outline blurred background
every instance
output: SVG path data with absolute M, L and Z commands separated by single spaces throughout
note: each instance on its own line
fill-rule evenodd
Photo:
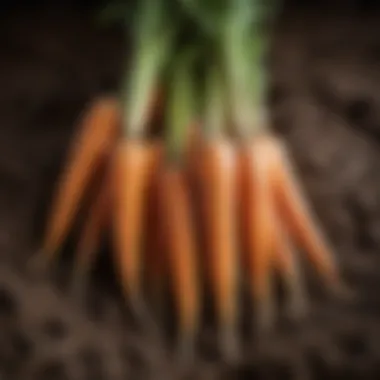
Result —
M 86 104 L 98 95 L 117 90 L 128 52 L 124 30 L 119 27 L 104 27 L 96 23 L 94 13 L 101 1 L 4 1 L 0 11 L 0 348 L 0 377 L 7 380 L 46 379 L 236 379 L 380 379 L 380 197 L 380 5 L 375 1 L 286 1 L 278 23 L 270 66 L 272 81 L 270 103 L 274 128 L 288 141 L 301 177 L 315 209 L 337 252 L 345 277 L 358 294 L 354 302 L 314 297 L 309 318 L 295 327 L 280 326 L 264 343 L 253 342 L 236 364 L 230 365 L 222 362 L 207 343 L 211 338 L 206 336 L 196 364 L 190 372 L 183 373 L 162 347 L 163 343 L 136 330 L 125 321 L 112 281 L 111 269 L 96 271 L 86 302 L 76 302 L 64 289 L 67 268 L 63 262 L 54 278 L 43 281 L 34 279 L 22 265 L 36 250 L 54 183 L 58 176 L 70 141 L 77 126 L 75 122 Z

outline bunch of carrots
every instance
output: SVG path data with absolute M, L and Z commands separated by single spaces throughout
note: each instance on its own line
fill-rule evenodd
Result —
M 97 98 L 84 112 L 57 189 L 42 246 L 41 258 L 47 263 L 55 260 L 66 239 L 93 178 L 97 178 L 95 195 L 89 204 L 76 251 L 75 278 L 83 281 L 93 267 L 102 237 L 108 229 L 112 230 L 114 262 L 125 297 L 132 310 L 138 315 L 143 314 L 146 293 L 142 283 L 148 282 L 148 292 L 154 298 L 166 290 L 166 283 L 175 302 L 180 342 L 186 348 L 192 347 L 199 328 L 205 292 L 211 293 L 220 333 L 220 347 L 230 354 L 237 348 L 237 329 L 239 325 L 239 294 L 242 283 L 247 287 L 253 304 L 256 326 L 260 329 L 270 327 L 275 316 L 274 277 L 279 274 L 287 290 L 289 306 L 294 314 L 305 310 L 304 286 L 296 255 L 296 246 L 303 249 L 326 283 L 334 289 L 340 288 L 341 281 L 332 251 L 310 211 L 295 174 L 285 143 L 270 130 L 270 123 L 265 103 L 267 80 L 264 60 L 271 36 L 265 27 L 269 22 L 268 1 L 265 7 L 256 1 L 242 0 L 145 0 L 140 2 L 136 12 L 131 63 L 120 95 Z M 151 129 L 160 124 L 160 133 L 153 135 Z

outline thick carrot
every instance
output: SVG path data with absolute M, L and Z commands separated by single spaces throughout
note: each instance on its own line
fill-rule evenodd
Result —
M 85 113 L 83 120 L 81 122 L 81 128 L 78 136 L 76 137 L 69 153 L 69 161 L 58 184 L 57 193 L 53 202 L 50 216 L 47 221 L 47 227 L 42 246 L 42 251 L 48 258 L 53 259 L 57 251 L 63 242 L 73 222 L 81 200 L 85 191 L 97 169 L 101 164 L 106 155 L 115 144 L 119 132 L 120 120 L 119 104 L 116 98 L 111 97 L 97 99 Z
M 272 283 L 271 268 L 272 270 L 273 244 L 273 211 L 272 198 L 270 190 L 270 168 L 273 158 L 273 153 L 265 138 L 260 137 L 256 137 L 253 142 L 241 147 L 241 161 L 246 189 L 244 189 L 246 202 L 245 207 L 240 208 L 245 214 L 241 218 L 248 223 L 247 227 L 248 231 L 244 235 L 247 239 L 244 245 L 247 247 L 247 254 L 246 259 L 250 290 L 256 307 L 257 321 L 260 329 L 268 327 L 272 324 L 274 316 L 274 303 L 271 293 Z
M 106 228 L 110 223 L 112 215 L 112 198 L 114 191 L 114 179 L 113 177 L 114 163 L 112 155 L 110 161 L 103 176 L 102 181 L 91 205 L 83 227 L 75 256 L 74 274 L 73 281 L 75 285 L 80 284 L 84 281 L 87 274 L 93 266 L 100 243 Z
M 222 334 L 222 348 L 232 354 L 236 351 L 236 329 L 238 309 L 237 302 L 238 298 L 237 283 L 239 252 L 237 244 L 237 208 L 236 158 L 233 143 L 223 138 L 215 138 L 205 141 L 202 145 L 200 160 L 198 167 L 200 171 L 201 205 L 203 212 L 205 232 L 205 245 L 209 279 Z
M 288 225 L 295 237 L 303 247 L 317 269 L 333 287 L 339 288 L 341 285 L 337 266 L 334 260 L 332 251 L 320 230 L 306 203 L 299 184 L 296 178 L 293 174 L 291 164 L 286 150 L 283 144 L 277 139 L 273 137 L 271 140 L 272 149 L 276 154 L 276 163 L 275 167 L 277 180 L 275 191 L 276 191 L 276 196 L 282 217 Z
M 200 296 L 199 285 L 197 276 L 198 272 L 196 260 L 197 256 L 196 233 L 193 222 L 192 210 L 186 177 L 183 170 L 177 167 L 169 165 L 163 169 L 160 175 L 160 194 L 162 218 L 169 258 L 170 268 L 170 272 L 179 321 L 179 331 L 182 348 L 186 351 L 193 347 L 193 342 L 199 321 L 200 305 Z
M 120 142 L 115 154 L 115 188 L 114 211 L 115 216 L 114 231 L 114 240 L 116 259 L 118 270 L 125 295 L 135 313 L 139 314 L 141 310 L 141 295 L 142 245 L 142 240 L 144 236 L 144 218 L 146 214 L 146 208 L 148 197 L 148 190 L 151 183 L 157 162 L 161 153 L 161 145 L 140 140 L 127 139 Z

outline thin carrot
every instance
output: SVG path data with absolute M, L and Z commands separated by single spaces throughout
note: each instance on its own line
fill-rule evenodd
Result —
M 280 212 L 284 220 L 288 225 L 295 237 L 304 248 L 310 259 L 322 276 L 325 277 L 329 284 L 338 289 L 341 285 L 337 266 L 334 260 L 333 252 L 320 230 L 306 203 L 299 184 L 296 178 L 293 174 L 291 164 L 285 148 L 278 139 L 272 138 L 271 143 L 276 154 L 276 176 L 278 179 L 275 190 Z
M 164 288 L 165 276 L 167 273 L 167 260 L 166 247 L 164 243 L 164 238 L 162 228 L 162 224 L 160 210 L 159 181 L 159 175 L 161 168 L 160 163 L 157 164 L 151 185 L 148 191 L 148 199 L 146 223 L 146 238 L 144 250 L 145 252 L 144 261 L 145 273 L 148 286 L 148 290 L 154 304 L 159 308 L 161 307 L 160 303 L 162 300 Z
M 76 285 L 82 284 L 85 280 L 88 273 L 94 264 L 101 240 L 104 235 L 105 229 L 111 220 L 112 212 L 112 197 L 114 189 L 114 185 L 113 170 L 114 168 L 112 156 L 103 176 L 102 181 L 91 205 L 82 231 L 76 252 L 75 257 L 73 284 Z
M 160 182 L 159 193 L 165 240 L 164 244 L 167 248 L 171 282 L 173 289 L 178 320 L 180 351 L 186 361 L 192 352 L 199 322 L 201 299 L 200 285 L 198 281 L 199 270 L 197 261 L 198 255 L 198 243 L 195 225 L 195 218 L 187 165 L 189 142 L 189 133 L 195 117 L 195 93 L 193 73 L 194 66 L 194 60 L 197 55 L 192 49 L 186 49 L 174 62 L 173 76 L 170 87 L 167 117 L 167 127 L 165 131 L 166 149 L 166 162 L 160 173 Z
M 148 198 L 148 192 L 161 151 L 161 145 L 153 143 L 149 143 L 142 140 L 127 139 L 120 142 L 115 154 L 115 188 L 114 211 L 115 215 L 114 232 L 114 241 L 117 266 L 125 296 L 130 302 L 132 308 L 136 314 L 141 314 L 141 300 L 142 240 L 144 236 L 144 218 L 147 214 L 145 209 Z
M 220 68 L 216 66 L 211 68 L 208 74 L 205 114 L 203 127 L 204 135 L 198 143 L 198 155 L 193 159 L 197 160 L 194 166 L 197 168 L 200 194 L 200 204 L 202 211 L 202 230 L 204 230 L 203 239 L 208 279 L 220 328 L 222 349 L 227 356 L 236 355 L 237 347 L 238 291 L 238 273 L 239 253 L 237 231 L 237 163 L 234 143 L 225 136 L 225 90 Z
M 145 236 L 145 221 L 149 190 L 157 162 L 161 153 L 161 144 L 146 141 L 146 134 L 151 123 L 155 107 L 152 102 L 152 95 L 157 102 L 162 72 L 172 49 L 174 30 L 167 22 L 168 11 L 163 1 L 143 0 L 137 4 L 137 10 L 135 27 L 133 31 L 134 39 L 134 53 L 132 57 L 132 64 L 126 75 L 122 92 L 123 114 L 122 120 L 123 128 L 123 137 L 117 148 L 115 161 L 114 238 L 114 243 L 117 267 L 124 294 L 138 320 L 151 323 L 142 300 L 142 278 L 143 248 L 142 243 Z
M 232 354 L 236 351 L 236 329 L 238 309 L 237 304 L 238 295 L 237 290 L 238 260 L 236 206 L 236 164 L 234 147 L 228 140 L 220 139 L 213 139 L 204 143 L 202 150 L 200 168 L 203 174 L 201 186 L 202 200 L 201 204 L 204 210 L 206 248 L 212 292 L 215 299 L 215 304 L 222 334 L 222 348 Z
M 50 259 L 54 258 L 57 250 L 63 242 L 72 224 L 82 198 L 86 189 L 97 169 L 102 163 L 110 149 L 114 146 L 119 133 L 120 121 L 119 105 L 117 99 L 110 97 L 105 97 L 96 100 L 85 113 L 81 122 L 81 126 L 79 134 L 75 139 L 73 144 L 69 153 L 69 161 L 59 182 L 57 191 L 47 223 L 47 227 L 42 246 L 42 252 Z
M 170 166 L 170 164 L 163 169 L 160 175 L 160 194 L 162 215 L 162 219 L 168 250 L 170 266 L 170 270 L 178 314 L 180 335 L 183 350 L 188 350 L 193 346 L 192 342 L 195 336 L 199 321 L 199 317 L 200 305 L 196 258 L 197 257 L 196 234 L 193 223 L 192 213 L 192 209 L 187 181 L 184 172 L 178 167 Z
M 250 289 L 256 309 L 258 328 L 268 328 L 272 324 L 274 316 L 274 304 L 271 292 L 272 284 L 272 277 L 271 275 L 273 251 L 273 210 L 269 174 L 273 153 L 264 138 L 256 137 L 252 143 L 241 147 L 241 162 L 246 178 L 246 204 L 243 212 L 247 214 L 242 218 L 248 222 L 247 228 L 249 233 L 245 234 L 246 240 L 245 245 L 247 248 L 247 254 L 246 258 Z
M 275 215 L 273 220 L 274 236 L 274 265 L 282 277 L 287 291 L 287 308 L 291 317 L 298 317 L 302 315 L 306 312 L 306 299 L 304 289 L 304 285 L 301 271 L 297 262 L 295 249 L 290 239 L 289 233 L 278 215 Z

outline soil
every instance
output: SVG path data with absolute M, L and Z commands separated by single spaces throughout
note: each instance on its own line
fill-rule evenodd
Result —
M 380 375 L 380 298 L 377 294 L 380 284 L 380 71 L 380 14 L 375 10 L 359 12 L 352 7 L 342 11 L 288 8 L 280 20 L 271 63 L 273 83 L 270 99 L 274 127 L 287 141 L 300 177 L 316 213 L 334 246 L 344 277 L 355 293 L 355 298 L 348 300 L 314 294 L 307 319 L 293 327 L 280 325 L 269 337 L 248 342 L 242 355 L 232 364 L 224 363 L 212 349 L 201 349 L 192 368 L 182 368 L 162 340 L 137 328 L 125 319 L 117 293 L 111 283 L 112 271 L 98 270 L 84 300 L 77 300 L 65 287 L 71 266 L 63 262 L 49 279 L 31 277 L 26 265 L 36 252 L 49 201 L 70 141 L 77 126 L 75 122 L 87 103 L 96 96 L 116 89 L 123 66 L 125 54 L 123 33 L 117 28 L 100 28 L 95 25 L 88 7 L 67 5 L 36 6 L 5 10 L 0 15 L 0 246 L 1 254 L 0 281 L 0 377 L 19 380 L 34 379 L 245 379 L 255 378 L 276 379 L 377 379 Z M 213 340 L 205 332 L 205 341 Z

